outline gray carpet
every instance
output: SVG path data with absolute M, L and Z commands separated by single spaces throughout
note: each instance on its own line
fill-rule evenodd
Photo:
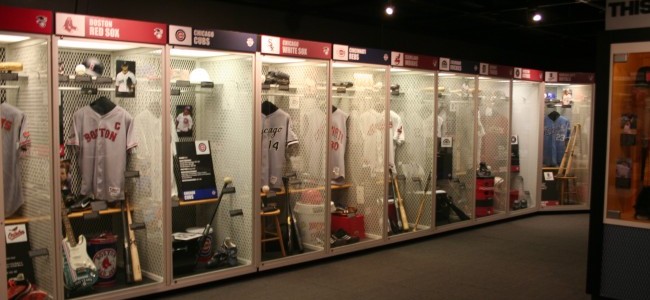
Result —
M 521 299 L 590 299 L 585 292 L 588 225 L 588 214 L 560 214 L 556 215 L 538 215 L 388 246 L 278 270 L 274 270 L 151 296 L 151 299 L 334 299 Z

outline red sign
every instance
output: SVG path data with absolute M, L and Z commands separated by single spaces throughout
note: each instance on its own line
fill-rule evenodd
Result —
M 594 83 L 595 81 L 595 77 L 593 73 L 570 72 L 558 72 L 558 81 L 556 82 L 563 83 Z
M 544 75 L 543 71 L 533 69 L 519 68 L 514 68 L 514 72 L 513 77 L 514 79 L 518 79 L 532 81 L 540 82 L 544 81 Z
M 331 53 L 332 45 L 328 43 L 309 41 L 293 39 L 262 35 L 260 43 L 262 53 L 267 54 L 272 54 L 284 56 L 289 56 L 310 58 L 323 59 L 331 59 L 332 54 Z
M 56 35 L 74 36 L 99 39 L 148 43 L 165 45 L 167 41 L 167 24 L 137 21 L 91 16 L 79 15 L 63 13 L 56 13 Z
M 394 66 L 422 69 L 429 70 L 438 70 L 438 62 L 439 58 L 430 56 L 413 54 L 406 53 L 400 52 L 391 52 L 391 65 Z
M 53 15 L 51 11 L 43 10 L 38 10 L 4 6 L 0 6 L 0 30 L 46 34 L 52 34 Z

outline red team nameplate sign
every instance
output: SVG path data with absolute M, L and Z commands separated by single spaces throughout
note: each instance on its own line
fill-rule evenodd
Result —
M 56 13 L 56 35 L 81 37 L 98 39 L 159 44 L 163 45 L 167 43 L 167 24 L 144 22 L 102 17 L 80 15 L 63 13 Z
M 513 78 L 516 79 L 531 81 L 540 82 L 544 81 L 544 75 L 543 71 L 531 69 L 521 68 L 514 68 L 514 71 Z
M 38 10 L 4 6 L 0 6 L 0 30 L 46 34 L 51 34 L 53 26 L 53 15 L 51 11 L 43 10 Z
M 262 35 L 260 43 L 261 53 L 266 54 L 273 54 L 283 56 L 288 56 L 309 58 L 322 59 L 330 59 L 332 46 L 330 43 L 317 42 L 270 36 Z
M 595 81 L 595 77 L 593 73 L 569 72 L 545 72 L 545 82 L 560 83 L 587 84 L 594 83 Z
M 413 68 L 419 69 L 430 70 L 438 70 L 438 57 L 435 57 L 423 55 L 419 55 L 393 51 L 391 54 L 391 65 L 394 66 Z
M 514 68 L 512 67 L 484 63 L 480 63 L 479 74 L 485 76 L 497 77 L 506 78 L 513 78 Z

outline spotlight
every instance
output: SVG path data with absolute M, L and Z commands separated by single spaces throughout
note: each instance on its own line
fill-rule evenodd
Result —
M 541 13 L 537 12 L 536 11 L 533 15 L 532 19 L 534 22 L 538 22 L 542 20 L 542 16 Z
M 388 5 L 385 10 L 385 13 L 388 15 L 393 15 L 394 11 L 394 7 L 392 5 Z

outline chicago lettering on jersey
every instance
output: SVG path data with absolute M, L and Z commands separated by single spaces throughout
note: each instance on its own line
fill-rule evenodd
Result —
M 271 139 L 272 138 L 276 136 L 275 135 L 280 133 L 283 129 L 284 128 L 280 127 L 275 128 L 271 127 L 272 128 L 264 128 L 262 132 L 262 134 L 270 134 Z
M 608 3 L 608 5 L 611 9 L 611 17 L 628 16 L 643 14 L 650 14 L 650 0 L 638 0 L 634 1 L 621 1 Z
M 0 128 L 2 128 L 9 131 L 12 127 L 12 123 L 13 123 L 11 120 L 4 118 L 1 119 Z
M 103 138 L 108 139 L 114 142 L 116 138 L 118 133 L 117 131 L 121 129 L 121 124 L 117 121 L 114 126 L 114 128 L 115 132 L 108 128 L 99 128 L 95 129 L 83 134 L 83 135 L 85 139 L 88 143 L 98 138 Z

